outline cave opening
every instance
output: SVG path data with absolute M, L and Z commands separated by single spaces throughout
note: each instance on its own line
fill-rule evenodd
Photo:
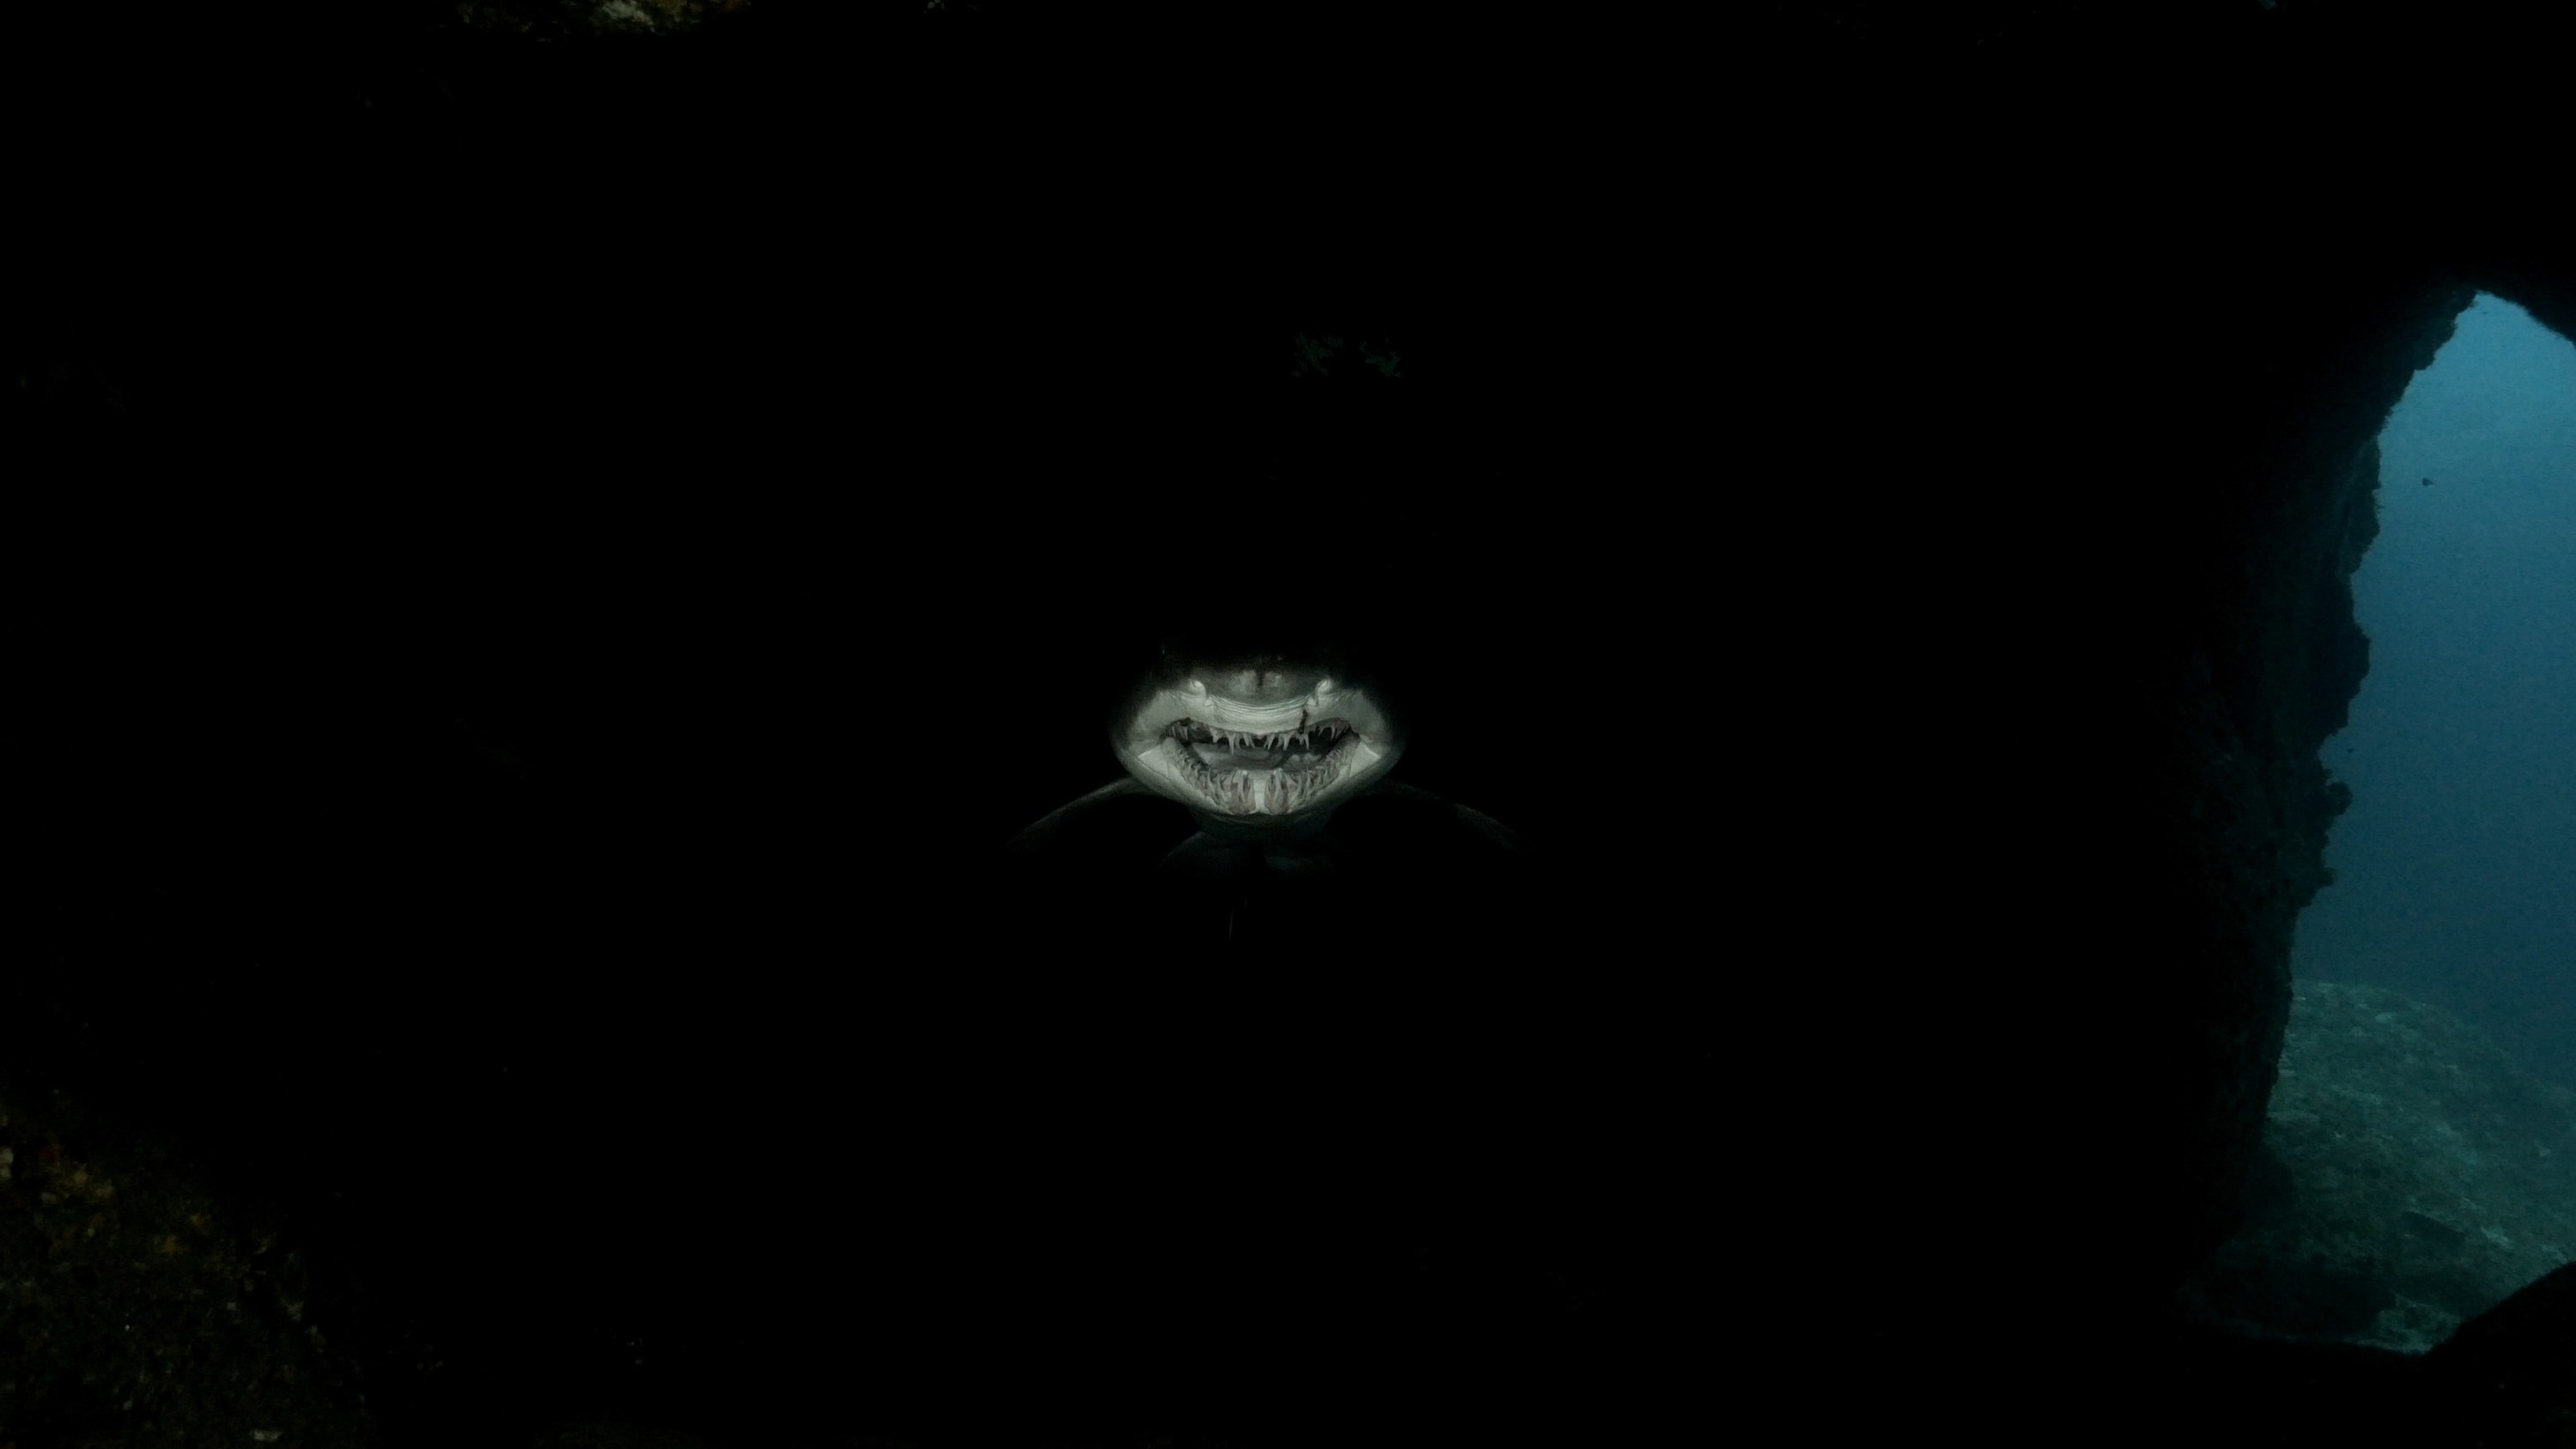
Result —
M 2378 438 L 2377 527 L 2352 576 L 2354 613 L 2370 641 L 2369 666 L 2342 730 L 2324 741 L 2321 761 L 2351 792 L 2349 809 L 2332 824 L 2325 857 L 2335 876 L 2300 915 L 2290 960 L 2295 994 L 2238 1232 L 2191 1276 L 2181 1300 L 2188 1311 L 2240 1333 L 2419 1353 L 2576 1258 L 2576 566 L 2576 347 L 2509 302 L 2480 294 L 2386 419 Z
M 2381 987 L 2446 1010 L 2493 1037 L 2525 1070 L 2576 1089 L 2576 347 L 2509 302 L 2482 294 L 2459 316 L 2455 333 L 2390 414 L 2380 435 L 2379 530 L 2353 579 L 2357 615 L 2371 642 L 2370 665 L 2345 729 L 2324 743 L 2324 765 L 2353 790 L 2351 808 L 2333 827 L 2326 858 L 2336 877 L 2300 917 L 2292 959 L 2296 979 Z

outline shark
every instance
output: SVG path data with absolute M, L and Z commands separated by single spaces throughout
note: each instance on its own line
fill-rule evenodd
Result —
M 1369 663 L 1329 643 L 1306 641 L 1296 647 L 1210 649 L 1168 639 L 1109 702 L 1104 734 L 1124 776 L 1040 818 L 1011 842 L 1011 856 L 1069 879 L 1132 869 L 1172 884 L 1213 886 L 1232 903 L 1225 913 L 1225 940 L 1239 937 L 1248 898 L 1272 886 L 1302 887 L 1272 899 L 1310 923 L 1342 903 L 1385 898 L 1434 873 L 1517 851 L 1515 833 L 1488 817 L 1388 777 L 1406 753 L 1412 719 Z
M 1149 673 L 1114 713 L 1109 736 L 1115 755 L 1137 785 L 1187 806 L 1205 834 L 1220 840 L 1255 842 L 1300 839 L 1318 832 L 1338 806 L 1365 793 L 1391 771 L 1404 750 L 1405 736 L 1380 690 L 1325 661 L 1263 656 L 1214 661 L 1167 657 L 1162 667 Z
M 1118 1260 L 1197 1263 L 1242 1237 L 1288 1238 L 1333 1263 L 1380 1241 L 1373 1218 L 1346 1206 L 1345 1186 L 1441 1194 L 1450 1179 L 1426 1168 L 1419 1130 L 1464 1081 L 1510 1091 L 1526 1072 L 1527 1004 L 1563 1005 L 1552 860 L 1497 821 L 1393 776 L 1420 728 L 1445 722 L 1439 654 L 1375 636 L 1353 650 L 1272 633 L 1259 640 L 1131 642 L 1124 660 L 1057 661 L 1052 699 L 1118 762 L 1117 778 L 1046 815 L 1012 840 L 999 870 L 980 882 L 965 938 L 995 947 L 972 955 L 952 1018 L 969 1021 L 996 1136 L 1040 1177 L 1070 1184 L 1083 1260 L 1102 1260 L 1095 1244 L 1149 1231 L 1151 1244 Z M 1098 681 L 1090 701 L 1069 698 L 1067 679 Z M 1211 1204 L 1175 1225 L 1169 1203 Z M 1180 1232 L 1205 1233 L 1204 1246 L 1173 1247 Z

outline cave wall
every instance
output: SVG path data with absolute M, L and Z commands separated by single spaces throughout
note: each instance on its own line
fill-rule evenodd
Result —
M 2379 308 L 2358 308 L 2349 340 L 2307 364 L 2298 405 L 2280 408 L 2272 446 L 2256 451 L 2245 492 L 2214 509 L 2202 563 L 2213 583 L 2210 612 L 2174 644 L 2192 643 L 2172 688 L 2176 722 L 2154 791 L 2166 813 L 2173 876 L 2149 882 L 2207 925 L 2206 935 L 2177 934 L 2176 958 L 2203 971 L 2167 1026 L 2175 1043 L 2199 1043 L 2170 1057 L 2173 1140 L 2198 1197 L 2176 1203 L 2176 1266 L 2187 1266 L 2233 1229 L 2245 1171 L 2259 1142 L 2289 1009 L 2290 953 L 2297 914 L 2332 878 L 2323 861 L 2329 827 L 2351 799 L 2318 758 L 2324 739 L 2342 727 L 2368 668 L 2368 642 L 2355 620 L 2350 577 L 2377 531 L 2378 429 L 2414 372 L 2428 364 L 2471 294 L 2457 283 L 2432 282 Z

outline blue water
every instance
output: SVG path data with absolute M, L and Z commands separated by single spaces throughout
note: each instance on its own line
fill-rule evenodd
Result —
M 2418 374 L 2382 432 L 2381 532 L 2354 578 L 2360 623 L 2371 640 L 2371 666 L 2345 730 L 2325 743 L 2323 762 L 2355 792 L 2351 810 L 2335 824 L 2326 858 L 2338 876 L 2303 915 L 2293 965 L 2299 977 L 2381 985 L 2442 1007 L 2483 1028 L 2532 1071 L 2576 1087 L 2576 348 L 2510 304 L 2480 296 L 2429 369 Z

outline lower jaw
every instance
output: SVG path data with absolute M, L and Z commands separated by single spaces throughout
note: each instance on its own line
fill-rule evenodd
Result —
M 1222 825 L 1228 835 L 1275 840 L 1331 813 L 1354 788 L 1354 782 L 1373 778 L 1384 769 L 1392 752 L 1349 733 L 1319 757 L 1305 752 L 1228 751 L 1211 759 L 1171 736 L 1127 757 L 1130 770 L 1156 790 L 1187 805 L 1211 833 Z
M 1249 756 L 1221 756 L 1212 763 L 1190 747 L 1177 750 L 1186 777 L 1196 790 L 1201 808 L 1215 814 L 1239 817 L 1280 817 L 1312 806 L 1347 774 L 1356 756 L 1349 746 L 1320 755 L 1266 753 Z
M 1285 815 L 1312 803 L 1342 774 L 1328 763 L 1296 771 L 1278 766 L 1211 771 L 1200 781 L 1201 791 L 1210 808 L 1237 815 Z

